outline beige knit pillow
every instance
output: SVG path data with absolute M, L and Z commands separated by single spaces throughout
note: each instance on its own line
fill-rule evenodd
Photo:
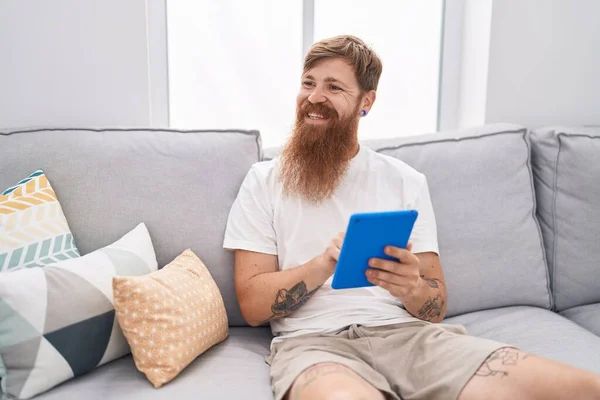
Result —
M 214 345 L 226 339 L 228 335 L 228 321 L 222 297 L 217 286 L 205 265 L 189 248 L 162 269 L 144 276 L 116 277 L 113 280 L 114 303 L 118 321 L 130 346 L 136 366 L 157 389 L 174 378 L 198 356 Z

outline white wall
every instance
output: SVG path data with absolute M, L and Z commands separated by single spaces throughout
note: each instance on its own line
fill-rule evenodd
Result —
M 561 124 L 573 125 L 600 124 L 600 21 L 600 0 L 493 0 L 486 112 L 485 121 L 489 123 L 509 121 L 530 126 Z
M 160 13 L 165 1 L 126 0 L 55 0 L 51 1 L 15 0 L 1 0 L 0 8 L 0 128 L 43 126 L 131 126 L 166 125 L 167 116 L 166 65 L 166 42 L 158 30 L 149 35 L 147 27 L 148 18 L 159 28 L 161 23 Z M 160 48 L 162 41 L 164 46 L 162 55 Z M 157 57 L 157 63 L 150 62 Z

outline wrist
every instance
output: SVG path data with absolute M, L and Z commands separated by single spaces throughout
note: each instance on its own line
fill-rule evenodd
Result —
M 402 299 L 400 299 L 404 302 L 410 302 L 415 299 L 419 299 L 422 295 L 423 292 L 427 286 L 425 280 L 421 277 L 420 276 L 417 282 L 417 283 L 409 293 Z
M 316 273 L 322 277 L 323 283 L 334 273 L 337 262 L 329 257 L 323 253 L 313 259 L 313 264 L 315 265 Z

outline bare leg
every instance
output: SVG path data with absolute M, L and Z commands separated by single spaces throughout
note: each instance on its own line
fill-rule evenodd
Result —
M 304 399 L 317 400 L 368 400 L 384 400 L 384 395 L 378 390 L 353 371 L 344 365 L 332 363 L 320 363 L 308 369 L 298 376 L 287 395 L 287 400 L 300 400 Z
M 600 399 L 600 375 L 572 367 L 564 364 L 540 357 L 512 348 L 502 348 L 492 354 L 482 365 L 465 387 L 460 395 L 458 400 L 487 399 L 538 399 L 542 400 L 563 399 L 593 400 Z

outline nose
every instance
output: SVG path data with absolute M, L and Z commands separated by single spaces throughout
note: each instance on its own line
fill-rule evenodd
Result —
M 323 103 L 327 101 L 327 99 L 320 88 L 316 87 L 312 91 L 308 97 L 308 101 L 312 103 L 313 104 L 319 103 Z

